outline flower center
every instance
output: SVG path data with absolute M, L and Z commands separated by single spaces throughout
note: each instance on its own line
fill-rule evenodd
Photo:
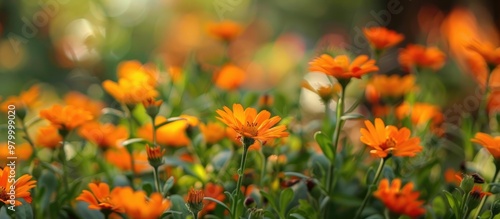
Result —
M 8 197 L 7 192 L 4 187 L 0 186 L 0 200 L 4 200 L 5 201 L 9 199 L 9 195 Z
M 381 147 L 384 151 L 388 150 L 390 151 L 394 150 L 396 145 L 396 141 L 392 138 L 388 138 L 385 143 L 382 144 Z
M 256 137 L 258 134 L 258 127 L 257 129 L 258 124 L 256 122 L 252 122 L 252 123 L 247 121 L 247 123 L 244 127 L 243 125 L 243 135 L 246 137 Z

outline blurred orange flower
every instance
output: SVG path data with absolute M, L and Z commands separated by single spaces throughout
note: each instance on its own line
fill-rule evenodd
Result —
M 28 90 L 21 92 L 19 96 L 11 96 L 6 99 L 0 106 L 0 110 L 3 112 L 7 112 L 9 109 L 8 110 L 9 105 L 13 105 L 15 106 L 17 110 L 29 108 L 31 108 L 37 105 L 38 103 L 38 98 L 40 94 L 40 86 L 38 85 L 32 85 Z
M 398 75 L 390 75 L 392 76 L 377 74 L 372 77 L 370 83 L 376 91 L 382 97 L 400 97 L 405 95 L 414 89 L 415 85 L 415 76 L 410 74 L 402 76 Z
M 489 151 L 492 156 L 496 159 L 500 159 L 500 136 L 498 136 L 494 137 L 486 133 L 479 132 L 475 134 L 474 138 L 471 139 L 472 142 L 479 144 Z
M 425 125 L 429 122 L 434 125 L 440 124 L 443 120 L 443 115 L 438 107 L 434 105 L 426 103 L 415 103 L 411 106 L 408 102 L 404 102 L 397 107 L 395 111 L 396 116 L 400 121 L 406 117 L 410 116 L 412 124 L 417 125 Z
M 111 196 L 118 206 L 120 206 L 129 218 L 152 219 L 157 219 L 166 211 L 171 207 L 171 202 L 163 197 L 160 193 L 155 192 L 148 196 L 143 190 L 135 191 L 129 187 L 118 187 L 112 190 Z
M 168 71 L 167 71 L 170 77 L 172 82 L 175 83 L 179 82 L 182 78 L 183 76 L 183 72 L 182 68 L 174 66 L 172 66 L 168 68 Z
M 363 32 L 366 38 L 369 42 L 372 47 L 378 50 L 382 50 L 393 46 L 401 42 L 404 38 L 404 36 L 392 30 L 390 30 L 384 27 L 372 27 L 370 28 L 365 28 L 364 27 Z
M 375 72 L 380 69 L 375 65 L 375 60 L 371 59 L 365 55 L 361 55 L 357 57 L 351 62 L 347 55 L 339 55 L 334 58 L 326 53 L 315 59 L 309 63 L 309 71 L 314 71 L 321 72 L 328 75 L 341 79 L 359 78 L 363 75 L 371 72 Z
M 410 44 L 405 48 L 400 51 L 398 59 L 400 64 L 405 70 L 410 71 L 414 67 L 420 67 L 429 68 L 436 71 L 443 67 L 445 62 L 446 56 L 443 52 L 436 47 L 424 47 L 420 45 L 414 45 Z
M 200 124 L 200 129 L 203 134 L 205 141 L 209 144 L 214 144 L 218 142 L 224 138 L 225 136 L 225 129 L 221 124 L 214 122 L 209 122 L 206 124 Z
M 51 124 L 38 128 L 37 133 L 35 139 L 35 143 L 36 145 L 53 149 L 60 145 L 62 138 L 59 133 L 57 127 Z
M 219 185 L 211 183 L 207 183 L 204 189 L 204 193 L 205 197 L 210 197 L 220 201 L 222 202 L 226 199 L 224 192 L 225 191 L 223 187 Z M 215 210 L 217 204 L 215 202 L 209 201 L 205 201 L 204 200 L 205 204 L 202 211 L 201 210 L 201 215 L 203 215 L 211 211 Z
M 471 50 L 476 52 L 483 57 L 486 62 L 493 66 L 500 65 L 500 47 L 495 48 L 491 43 L 487 42 L 474 41 L 467 47 Z
M 90 190 L 83 190 L 81 194 L 76 198 L 76 200 L 85 202 L 89 203 L 88 209 L 91 209 L 112 212 L 110 211 L 117 212 L 124 212 L 116 203 L 117 203 L 116 197 L 111 196 L 109 185 L 105 183 L 101 182 L 93 182 L 88 184 Z
M 214 76 L 215 85 L 220 88 L 226 90 L 233 90 L 237 89 L 242 85 L 245 80 L 246 76 L 246 74 L 244 70 L 237 66 L 232 64 L 225 64 L 219 72 L 217 72 Z
M 101 111 L 104 107 L 104 103 L 97 101 L 91 99 L 85 95 L 77 92 L 71 91 L 64 96 L 64 100 L 67 105 L 71 105 L 89 112 L 95 117 L 98 118 L 101 113 Z
M 145 100 L 157 97 L 158 93 L 154 87 L 144 82 L 145 81 L 130 79 L 123 78 L 118 80 L 118 83 L 108 80 L 104 81 L 102 85 L 105 90 L 119 102 L 126 104 L 132 104 L 130 105 L 141 103 Z
M 123 79 L 132 80 L 136 81 L 143 82 L 153 87 L 157 85 L 158 72 L 153 66 L 149 65 L 142 65 L 139 61 L 135 60 L 128 61 L 124 61 L 119 64 L 117 68 L 117 75 L 119 79 Z
M 84 110 L 74 106 L 69 105 L 64 107 L 56 104 L 51 107 L 51 108 L 40 111 L 40 117 L 46 119 L 50 121 L 52 125 L 56 126 L 58 129 L 70 131 L 83 124 L 93 119 L 93 117 L 90 112 Z
M 483 199 L 483 197 L 487 196 L 492 195 L 492 193 L 483 191 L 482 187 L 477 185 L 475 185 L 472 189 L 470 193 L 471 197 L 471 199 L 476 199 L 474 200 L 479 201 Z
M 219 39 L 226 41 L 230 41 L 232 40 L 241 34 L 243 30 L 243 27 L 239 24 L 235 22 L 226 20 L 221 22 L 216 23 L 214 22 L 209 24 L 208 27 L 208 33 L 213 36 Z
M 301 83 L 302 88 L 304 88 L 318 95 L 325 104 L 333 98 L 338 98 L 338 96 L 342 89 L 341 85 L 339 83 L 324 85 L 317 87 L 319 88 L 314 88 L 308 81 L 304 80 Z
M 8 159 L 5 159 L 10 156 L 15 156 L 20 161 L 29 159 L 33 151 L 31 146 L 27 143 L 23 143 L 14 145 L 15 147 L 15 155 L 11 154 L 7 142 L 4 142 L 0 143 L 0 157 L 2 158 L 0 161 L 0 166 L 4 166 L 8 163 Z
M 7 166 L 0 171 L 0 200 L 6 205 L 11 205 L 11 201 L 9 193 L 13 187 L 15 191 L 15 206 L 19 206 L 23 203 L 17 199 L 23 198 L 27 203 L 32 203 L 32 198 L 30 193 L 30 189 L 35 188 L 37 181 L 33 180 L 31 175 L 25 174 L 20 177 L 14 181 L 10 178 L 10 173 L 11 167 Z
M 130 155 L 126 148 L 123 147 L 119 148 L 111 148 L 105 152 L 104 156 L 107 161 L 122 170 L 125 171 L 131 170 Z M 147 154 L 143 152 L 134 152 L 133 155 L 135 163 L 134 170 L 135 173 L 140 173 L 146 171 L 152 170 L 152 168 L 149 164 Z
M 197 118 L 192 116 L 182 115 L 178 116 L 186 120 L 179 120 L 168 124 L 161 127 L 156 130 L 157 138 L 157 143 L 168 146 L 179 147 L 185 146 L 189 144 L 190 140 L 186 134 L 186 131 L 189 126 L 197 126 L 199 122 Z M 147 123 L 138 129 L 138 136 L 147 140 L 152 141 L 152 135 L 153 131 L 151 123 Z M 155 124 L 159 124 L 168 120 L 162 116 L 157 116 L 155 119 Z
M 233 104 L 233 111 L 224 105 L 223 110 L 218 110 L 216 111 L 219 116 L 218 119 L 237 132 L 239 138 L 243 137 L 250 138 L 261 141 L 265 141 L 269 139 L 284 137 L 288 136 L 285 125 L 280 125 L 273 127 L 275 125 L 282 119 L 278 116 L 270 117 L 271 116 L 270 112 L 263 110 L 257 114 L 257 110 L 253 108 L 247 108 L 244 110 L 241 104 Z
M 450 168 L 445 171 L 444 176 L 445 182 L 452 184 L 456 184 L 454 185 L 459 186 L 461 181 L 460 178 L 457 178 L 457 175 L 461 175 L 461 173 L 460 171 L 456 171 L 453 169 Z
M 79 135 L 85 139 L 93 143 L 102 148 L 115 147 L 122 141 L 126 140 L 128 137 L 128 132 L 126 128 L 122 126 L 116 126 L 110 123 L 104 124 L 99 123 L 94 121 L 95 122 L 90 122 L 83 125 L 79 130 Z
M 365 121 L 366 128 L 361 128 L 361 135 L 360 140 L 368 146 L 372 148 L 370 152 L 372 156 L 381 158 L 385 158 L 390 155 L 404 157 L 402 156 L 406 156 L 413 157 L 414 156 L 423 149 L 420 145 L 420 139 L 417 137 L 410 138 L 411 133 L 409 129 L 405 127 L 399 129 L 394 126 L 385 126 L 381 118 L 375 118 L 375 126 L 368 120 Z
M 401 179 L 396 178 L 389 184 L 389 179 L 382 179 L 379 185 L 378 190 L 372 194 L 377 198 L 392 212 L 397 214 L 406 215 L 415 218 L 425 213 L 425 209 L 421 205 L 425 202 L 417 200 L 421 193 L 412 191 L 414 187 L 412 182 L 407 183 L 406 185 L 401 188 Z

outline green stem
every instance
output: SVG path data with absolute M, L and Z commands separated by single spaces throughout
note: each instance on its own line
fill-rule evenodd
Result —
M 32 153 L 29 159 L 29 163 L 30 162 L 35 158 L 37 157 L 37 154 L 34 142 L 32 140 L 28 132 L 27 127 L 24 121 L 24 119 L 22 119 L 21 122 L 21 128 L 22 130 L 25 134 L 26 139 L 29 144 L 30 145 L 32 149 Z
M 267 166 L 267 161 L 266 157 L 263 153 L 262 150 L 259 150 L 259 155 L 261 156 L 262 162 L 261 176 L 260 181 L 260 186 L 262 187 L 264 185 L 264 181 L 266 174 L 267 168 L 266 170 Z M 263 147 L 262 144 L 261 147 Z
M 161 194 L 162 193 L 161 189 L 162 189 L 160 186 L 160 181 L 158 167 L 154 167 L 154 172 L 153 170 L 154 176 L 154 178 L 156 190 L 157 191 Z
M 198 212 L 194 213 L 196 212 L 192 212 L 193 218 L 194 219 L 198 219 Z
M 478 114 L 479 118 L 478 117 L 479 123 L 479 131 L 481 131 L 481 127 L 485 124 L 487 128 L 488 126 L 488 116 L 489 116 L 486 108 L 490 91 L 489 83 L 491 75 L 491 73 L 493 69 L 491 67 L 490 70 L 487 75 L 485 85 L 485 90 L 483 96 L 483 98 L 480 103 Z
M 483 207 L 486 202 L 488 196 L 484 196 L 481 201 L 478 207 L 477 208 L 476 212 L 474 213 L 474 217 L 472 218 L 478 218 L 479 214 Z M 499 175 L 500 170 L 499 170 L 497 171 L 496 171 L 493 177 L 493 181 L 492 181 L 493 183 L 496 182 Z M 486 185 L 485 191 L 490 189 L 489 186 L 490 185 Z
M 244 169 L 245 169 L 246 161 L 248 150 L 249 144 L 248 147 L 244 141 L 242 141 L 243 145 L 243 152 L 241 161 L 240 166 L 238 170 L 238 179 L 236 187 L 235 192 L 234 200 L 231 206 L 231 214 L 233 219 L 237 219 L 238 217 L 236 214 L 237 205 L 240 203 L 240 199 L 241 187 L 243 179 Z
M 67 161 L 66 154 L 64 148 L 65 147 L 66 137 L 64 136 L 62 140 L 62 145 L 60 149 L 61 156 L 61 160 L 63 173 L 63 177 L 64 190 L 66 194 L 69 194 L 68 181 L 67 176 L 68 178 L 67 168 L 67 164 L 66 159 Z
M 344 123 L 342 119 L 341 118 L 344 113 L 345 96 L 344 92 L 346 88 L 342 87 L 341 88 L 340 94 L 341 94 L 337 104 L 336 111 L 336 121 L 334 133 L 333 138 L 333 154 L 334 154 L 333 158 L 330 162 L 329 171 L 327 179 L 327 190 L 330 196 L 332 193 L 334 189 L 333 181 L 333 177 L 335 170 L 335 162 L 338 145 L 340 137 L 341 130 Z
M 131 185 L 133 185 L 133 182 L 136 177 L 135 168 L 135 161 L 134 159 L 132 145 L 127 145 L 126 148 L 130 155 L 131 171 L 132 172 Z M 130 138 L 134 137 L 133 136 L 133 124 L 132 107 L 125 106 L 127 107 L 123 107 L 127 110 L 128 116 L 129 135 Z
M 359 209 L 357 210 L 356 215 L 354 218 L 354 219 L 358 219 L 361 215 L 361 214 L 365 207 L 371 195 L 373 189 L 377 184 L 381 174 L 386 161 L 387 157 L 385 158 L 381 158 L 381 160 L 380 162 L 373 181 L 369 186 L 367 192 Z
M 153 147 L 156 147 L 157 145 L 157 136 L 155 122 L 155 117 L 151 117 L 152 123 L 152 128 L 153 132 L 152 137 L 153 143 Z

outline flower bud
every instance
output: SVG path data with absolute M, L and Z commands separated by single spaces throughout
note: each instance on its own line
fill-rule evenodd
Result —
M 468 175 L 464 175 L 464 176 L 460 184 L 460 188 L 464 190 L 467 193 L 471 192 L 474 186 L 474 178 L 472 176 Z
M 163 102 L 163 100 L 158 100 L 156 101 L 152 98 L 148 98 L 148 99 L 142 102 L 144 107 L 145 107 L 146 111 L 149 116 L 153 118 L 157 116 L 159 112 L 160 107 Z
M 255 200 L 251 197 L 247 197 L 244 201 L 244 206 L 247 208 L 252 208 L 256 206 Z

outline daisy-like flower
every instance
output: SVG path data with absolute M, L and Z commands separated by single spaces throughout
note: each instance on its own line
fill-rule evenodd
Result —
M 208 29 L 208 33 L 213 36 L 219 39 L 226 41 L 230 41 L 240 35 L 243 30 L 242 26 L 239 24 L 235 22 L 231 21 L 221 21 L 223 22 L 213 23 L 209 24 Z
M 225 128 L 219 123 L 213 122 L 209 122 L 206 124 L 200 124 L 200 129 L 204 137 L 206 142 L 210 144 L 214 144 L 218 142 L 224 138 L 226 134 L 225 132 Z
M 198 215 L 198 211 L 199 213 L 203 208 L 204 204 L 203 202 L 204 194 L 202 190 L 198 190 L 191 188 L 188 193 L 186 200 L 186 205 L 189 211 L 194 215 Z
M 104 81 L 102 85 L 104 89 L 120 103 L 128 104 L 132 105 L 140 103 L 148 99 L 152 99 L 159 95 L 155 88 L 144 81 L 124 78 L 118 80 L 118 82 L 114 82 L 109 80 Z
M 214 75 L 214 81 L 216 86 L 222 89 L 227 90 L 235 90 L 239 88 L 243 83 L 245 81 L 246 75 L 245 71 L 239 67 L 235 65 L 231 64 L 226 64 L 228 65 L 223 66 L 221 70 Z
M 36 135 L 35 140 L 36 145 L 48 148 L 54 149 L 59 146 L 62 140 L 62 136 L 59 134 L 58 129 L 56 126 L 52 125 L 48 124 L 50 125 L 40 127 L 37 131 Z
M 488 150 L 492 156 L 496 159 L 500 159 L 500 137 L 498 136 L 494 137 L 488 134 L 480 132 L 479 132 L 475 134 L 474 138 L 471 139 L 472 142 L 479 144 Z
M 372 47 L 378 50 L 382 50 L 393 46 L 401 42 L 404 38 L 404 36 L 392 30 L 390 30 L 384 27 L 373 27 L 371 28 L 365 28 L 364 27 L 363 32 L 366 38 Z
M 204 196 L 213 198 L 222 202 L 224 202 L 224 201 L 226 197 L 224 193 L 224 188 L 220 185 L 219 185 L 212 183 L 207 183 L 203 191 Z M 200 214 L 203 215 L 214 210 L 215 210 L 217 204 L 215 202 L 209 201 L 204 201 L 204 206 Z
M 399 62 L 404 69 L 408 71 L 414 67 L 420 67 L 429 68 L 436 71 L 443 67 L 445 62 L 446 56 L 443 52 L 436 47 L 424 47 L 420 45 L 409 45 L 400 51 L 398 59 L 399 59 Z
M 89 203 L 88 209 L 99 210 L 106 214 L 113 212 L 123 212 L 117 204 L 116 199 L 111 196 L 109 185 L 105 183 L 101 182 L 93 182 L 88 184 L 90 190 L 83 190 L 81 194 L 76 198 L 76 200 L 85 202 Z
M 187 115 L 182 115 L 178 117 L 184 118 L 184 120 L 178 120 L 162 126 L 160 128 L 156 129 L 157 143 L 163 145 L 174 147 L 181 147 L 185 146 L 189 144 L 190 140 L 186 133 L 189 127 L 193 127 L 198 125 L 199 121 L 196 117 L 191 116 Z M 138 129 L 138 136 L 147 140 L 152 141 L 153 129 L 151 123 L 147 123 Z M 167 118 L 160 116 L 156 116 L 155 120 L 155 124 L 159 124 L 167 121 Z
M 89 112 L 96 118 L 100 116 L 101 112 L 101 111 L 104 107 L 104 103 L 90 99 L 89 97 L 83 94 L 76 92 L 71 92 L 67 93 L 64 97 L 64 101 L 67 105 L 71 105 Z
M 350 58 L 346 55 L 341 55 L 334 57 L 327 54 L 323 54 L 315 59 L 309 63 L 309 71 L 321 72 L 339 79 L 359 78 L 363 75 L 371 72 L 375 72 L 380 69 L 375 65 L 375 60 L 371 59 L 365 55 L 361 55 L 357 57 L 351 62 Z
M 23 175 L 16 180 L 12 181 L 10 170 L 12 169 L 8 166 L 0 170 L 0 201 L 8 205 L 12 205 L 19 206 L 23 203 L 17 199 L 23 198 L 27 203 L 32 203 L 32 198 L 29 190 L 36 187 L 36 181 L 32 180 L 32 176 L 28 174 Z M 11 199 L 11 195 L 8 193 L 14 193 L 15 198 L 15 202 Z M 11 188 L 15 188 L 13 192 Z
M 401 188 L 401 179 L 393 179 L 390 185 L 388 179 L 382 179 L 380 183 L 377 191 L 375 191 L 373 195 L 377 198 L 392 212 L 396 214 L 405 215 L 415 218 L 425 213 L 425 209 L 422 207 L 423 201 L 418 200 L 420 193 L 416 191 L 412 191 L 414 187 L 413 183 L 408 183 Z
M 112 124 L 108 123 L 107 124 L 103 124 L 96 122 L 90 122 L 83 125 L 79 130 L 78 134 L 85 139 L 95 144 L 101 148 L 105 148 L 114 147 L 119 143 L 127 139 L 128 137 L 128 132 L 126 128 L 122 126 L 116 126 Z
M 360 140 L 372 149 L 370 152 L 373 157 L 385 158 L 391 155 L 403 157 L 406 156 L 413 157 L 424 148 L 420 144 L 420 139 L 417 137 L 410 138 L 411 133 L 409 129 L 404 127 L 400 129 L 394 126 L 385 126 L 384 122 L 379 118 L 375 118 L 375 125 L 367 119 L 365 122 L 366 128 L 361 128 L 361 135 Z
M 63 106 L 55 104 L 51 108 L 40 111 L 40 117 L 46 119 L 51 122 L 51 124 L 55 126 L 60 130 L 70 131 L 83 124 L 93 119 L 93 117 L 90 112 L 84 110 L 71 105 Z
M 31 108 L 37 105 L 38 101 L 38 98 L 40 94 L 40 86 L 36 85 L 31 86 L 28 90 L 21 92 L 19 96 L 11 96 L 6 99 L 0 106 L 0 111 L 5 112 L 6 112 L 10 109 L 8 109 L 9 105 L 15 105 L 16 107 L 16 111 L 25 110 L 28 108 Z
M 117 203 L 122 208 L 124 212 L 129 218 L 146 219 L 157 219 L 166 211 L 171 207 L 171 202 L 163 198 L 161 194 L 156 192 L 151 194 L 148 198 L 147 194 L 143 191 L 133 191 L 133 189 L 129 187 L 118 187 L 112 190 L 111 195 Z
M 223 110 L 218 110 L 216 111 L 219 116 L 217 118 L 238 133 L 240 139 L 248 138 L 261 141 L 288 136 L 285 125 L 274 126 L 282 119 L 278 116 L 271 117 L 270 111 L 263 110 L 258 113 L 256 109 L 250 108 L 243 109 L 242 104 L 233 104 L 233 110 L 230 109 L 224 105 Z
M 304 80 L 303 82 L 302 80 L 301 86 L 306 89 L 317 94 L 321 99 L 323 103 L 327 103 L 328 102 L 333 98 L 338 98 L 338 96 L 342 89 L 339 83 L 332 84 L 319 86 L 318 88 L 314 88 L 309 82 Z
M 471 50 L 476 52 L 483 57 L 486 62 L 493 66 L 500 65 L 500 47 L 495 48 L 493 45 L 487 42 L 482 43 L 477 41 L 474 41 L 467 47 Z
M 163 156 L 165 151 L 159 146 L 156 146 L 152 147 L 147 144 L 146 145 L 146 151 L 148 159 L 149 162 L 151 166 L 156 167 L 158 167 L 162 165 L 163 163 Z
M 431 104 L 425 103 L 415 103 L 411 106 L 408 102 L 404 102 L 397 107 L 395 111 L 396 117 L 401 120 L 410 115 L 410 119 L 412 124 L 420 126 L 428 124 L 430 121 L 432 125 L 439 125 L 443 120 L 443 115 L 439 107 Z
M 371 79 L 370 83 L 373 87 L 379 94 L 382 97 L 400 97 L 405 95 L 411 91 L 415 86 L 415 76 L 410 74 L 405 76 L 393 75 L 390 76 L 386 75 L 374 75 Z

